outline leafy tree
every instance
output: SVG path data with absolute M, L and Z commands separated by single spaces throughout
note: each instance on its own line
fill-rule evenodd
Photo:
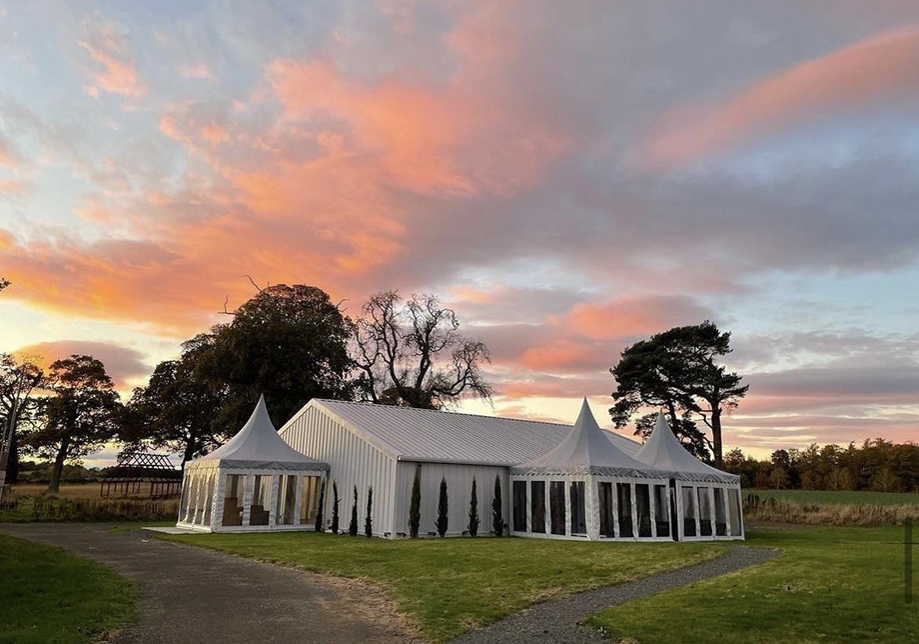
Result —
M 87 355 L 72 355 L 50 365 L 46 387 L 52 394 L 42 400 L 40 426 L 25 437 L 23 443 L 42 456 L 54 459 L 54 468 L 48 490 L 58 492 L 61 474 L 65 461 L 77 459 L 97 451 L 116 434 L 118 417 L 121 405 L 112 381 L 99 360 Z
M 43 371 L 28 358 L 18 360 L 10 354 L 0 353 L 0 490 L 4 483 L 16 484 L 18 477 L 18 429 L 20 425 L 30 424 L 35 421 L 38 408 L 38 401 L 33 394 L 40 386 L 44 376 Z
M 496 536 L 503 536 L 505 528 L 502 494 L 501 486 L 500 475 L 496 475 L 495 479 L 493 503 L 492 502 L 493 529 Z
M 349 527 L 349 536 L 357 536 L 358 532 L 358 493 L 356 484 L 353 489 L 353 502 Z
M 776 465 L 769 476 L 769 484 L 777 490 L 786 488 L 789 484 L 789 478 L 788 471 L 783 465 Z
M 476 483 L 476 479 L 473 477 L 468 517 L 469 519 L 468 530 L 471 537 L 476 537 L 477 535 L 480 522 L 478 511 L 478 505 Z
M 232 322 L 215 326 L 206 341 L 210 345 L 197 362 L 194 372 L 224 396 L 217 422 L 223 427 L 238 429 L 244 424 L 260 394 L 264 394 L 274 424 L 279 427 L 312 398 L 352 399 L 352 386 L 348 377 L 353 366 L 347 352 L 352 325 L 325 292 L 313 286 L 280 284 L 263 289 L 234 312 Z
M 617 389 L 612 393 L 615 403 L 609 412 L 617 427 L 624 427 L 634 413 L 645 407 L 665 407 L 672 427 L 683 441 L 697 446 L 698 437 L 694 433 L 694 417 L 699 417 L 712 433 L 712 440 L 702 435 L 702 441 L 713 453 L 716 466 L 722 467 L 722 415 L 734 409 L 747 392 L 749 385 L 741 385 L 742 377 L 717 364 L 716 359 L 731 352 L 729 332 L 721 333 L 714 323 L 706 321 L 701 324 L 674 328 L 632 345 L 624 350 L 618 363 L 610 370 L 617 383 Z
M 215 410 L 219 409 L 222 402 L 221 393 L 195 373 L 195 368 L 201 356 L 211 347 L 205 335 L 186 343 L 181 359 L 161 362 L 155 369 L 146 387 L 135 389 L 132 397 L 126 407 L 120 438 L 132 449 L 147 447 L 181 453 L 183 463 L 205 454 L 218 445 L 220 436 L 226 433 L 215 422 Z
M 372 537 L 372 514 L 373 492 L 372 485 L 368 489 L 367 501 L 364 528 L 365 535 L 368 539 Z
M 315 532 L 324 532 L 323 517 L 323 513 L 325 498 L 325 492 L 326 484 L 323 480 L 320 485 L 320 491 L 318 503 L 318 507 L 315 522 Z
M 420 524 L 420 504 L 421 500 L 420 481 L 420 466 L 417 465 L 413 482 L 410 504 L 409 518 L 410 530 L 410 535 L 413 539 L 418 537 Z
M 448 497 L 447 484 L 443 476 L 440 484 L 438 506 L 438 514 L 436 522 L 436 529 L 440 537 L 444 537 L 448 527 Z
M 362 316 L 354 323 L 355 361 L 360 374 L 357 384 L 364 397 L 376 403 L 431 409 L 440 409 L 466 396 L 491 397 L 492 389 L 486 382 L 481 369 L 482 363 L 490 362 L 488 349 L 482 342 L 465 337 L 458 332 L 459 322 L 454 311 L 444 307 L 434 295 L 414 295 L 404 302 L 396 291 L 385 291 L 372 296 L 362 307 Z
M 333 501 L 332 514 L 331 529 L 332 533 L 337 535 L 339 532 L 339 507 L 340 501 L 337 487 L 337 483 L 333 480 Z
M 2 277 L 0 277 L 0 291 L 1 291 L 10 285 L 10 281 Z

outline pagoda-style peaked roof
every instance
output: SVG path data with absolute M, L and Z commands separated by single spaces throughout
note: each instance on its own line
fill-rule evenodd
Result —
M 576 422 L 565 439 L 556 447 L 542 456 L 512 468 L 513 473 L 524 474 L 587 474 L 649 478 L 670 478 L 670 474 L 648 466 L 629 456 L 612 444 L 596 421 L 585 398 Z
M 683 447 L 672 431 L 663 414 L 659 413 L 653 431 L 648 439 L 635 455 L 635 459 L 654 467 L 676 472 L 680 478 L 691 480 L 730 483 L 739 483 L 739 476 L 724 472 L 708 465 L 698 460 Z
M 263 394 L 248 421 L 234 437 L 217 449 L 193 462 L 220 461 L 220 466 L 232 469 L 284 469 L 326 471 L 330 468 L 327 464 L 305 456 L 288 445 L 278 434 L 269 417 Z

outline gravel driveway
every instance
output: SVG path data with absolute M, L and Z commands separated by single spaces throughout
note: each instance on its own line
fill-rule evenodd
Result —
M 200 644 L 214 641 L 222 644 L 307 643 L 350 644 L 361 642 L 400 644 L 414 641 L 401 628 L 390 603 L 374 587 L 236 557 L 194 547 L 158 541 L 139 531 L 111 535 L 104 524 L 3 524 L 0 531 L 11 535 L 59 547 L 107 566 L 139 585 L 141 595 L 137 620 L 108 643 L 114 644 Z
M 482 629 L 472 631 L 452 640 L 451 644 L 596 644 L 605 641 L 596 630 L 580 627 L 579 623 L 586 618 L 606 608 L 663 591 L 725 574 L 778 556 L 778 551 L 735 546 L 725 555 L 703 563 L 669 572 L 659 574 L 633 582 L 597 589 L 543 603 L 494 623 Z

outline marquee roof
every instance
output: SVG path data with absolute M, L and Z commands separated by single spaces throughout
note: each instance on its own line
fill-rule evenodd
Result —
M 554 449 L 539 457 L 512 468 L 512 472 L 519 474 L 586 474 L 664 479 L 672 477 L 670 473 L 659 470 L 638 461 L 616 447 L 605 436 L 596 422 L 585 397 L 578 418 L 566 437 Z
M 264 396 L 260 396 L 258 403 L 248 421 L 236 435 L 219 448 L 204 456 L 191 462 L 190 465 L 219 461 L 220 467 L 231 469 L 282 469 L 304 471 L 327 471 L 330 467 L 325 463 L 305 456 L 288 445 L 279 435 L 272 423 L 268 414 Z
M 636 459 L 650 466 L 677 472 L 681 479 L 727 483 L 739 483 L 739 476 L 721 471 L 702 462 L 689 453 L 680 443 L 669 426 L 663 414 L 659 413 L 654 429 L 646 442 L 635 454 Z
M 314 399 L 281 429 L 281 436 L 308 408 L 317 407 L 347 426 L 365 440 L 397 460 L 512 466 L 540 456 L 556 447 L 571 432 L 571 426 L 545 422 L 372 404 L 320 399 Z M 641 444 L 613 432 L 600 430 L 600 436 L 626 454 L 636 453 Z

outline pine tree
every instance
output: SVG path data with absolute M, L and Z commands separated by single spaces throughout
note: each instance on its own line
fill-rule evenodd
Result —
M 357 536 L 358 532 L 358 492 L 355 484 L 353 491 L 353 502 L 349 527 L 349 536 Z
M 371 485 L 368 489 L 368 494 L 364 530 L 366 538 L 372 538 L 372 509 L 373 489 Z
M 324 532 L 323 517 L 323 511 L 325 499 L 325 481 L 322 481 L 321 484 L 317 511 L 315 523 L 315 532 Z
M 448 527 L 448 500 L 447 485 L 445 480 L 442 476 L 440 487 L 438 507 L 438 515 L 436 523 L 436 528 L 440 537 L 444 537 Z
M 337 483 L 333 480 L 333 511 L 331 527 L 332 533 L 337 535 L 339 531 L 339 507 L 340 501 L 338 492 Z
M 417 466 L 411 494 L 409 524 L 410 522 L 410 534 L 411 538 L 418 538 L 420 522 L 420 504 L 421 500 L 420 485 L 420 466 Z
M 476 479 L 473 477 L 469 511 L 469 519 L 468 530 L 471 537 L 476 537 L 480 522 L 478 511 L 477 488 Z
M 493 527 L 495 535 L 499 537 L 503 535 L 505 527 L 503 513 L 503 505 L 500 479 L 500 475 L 496 475 L 494 491 L 494 497 L 492 506 L 493 518 Z

